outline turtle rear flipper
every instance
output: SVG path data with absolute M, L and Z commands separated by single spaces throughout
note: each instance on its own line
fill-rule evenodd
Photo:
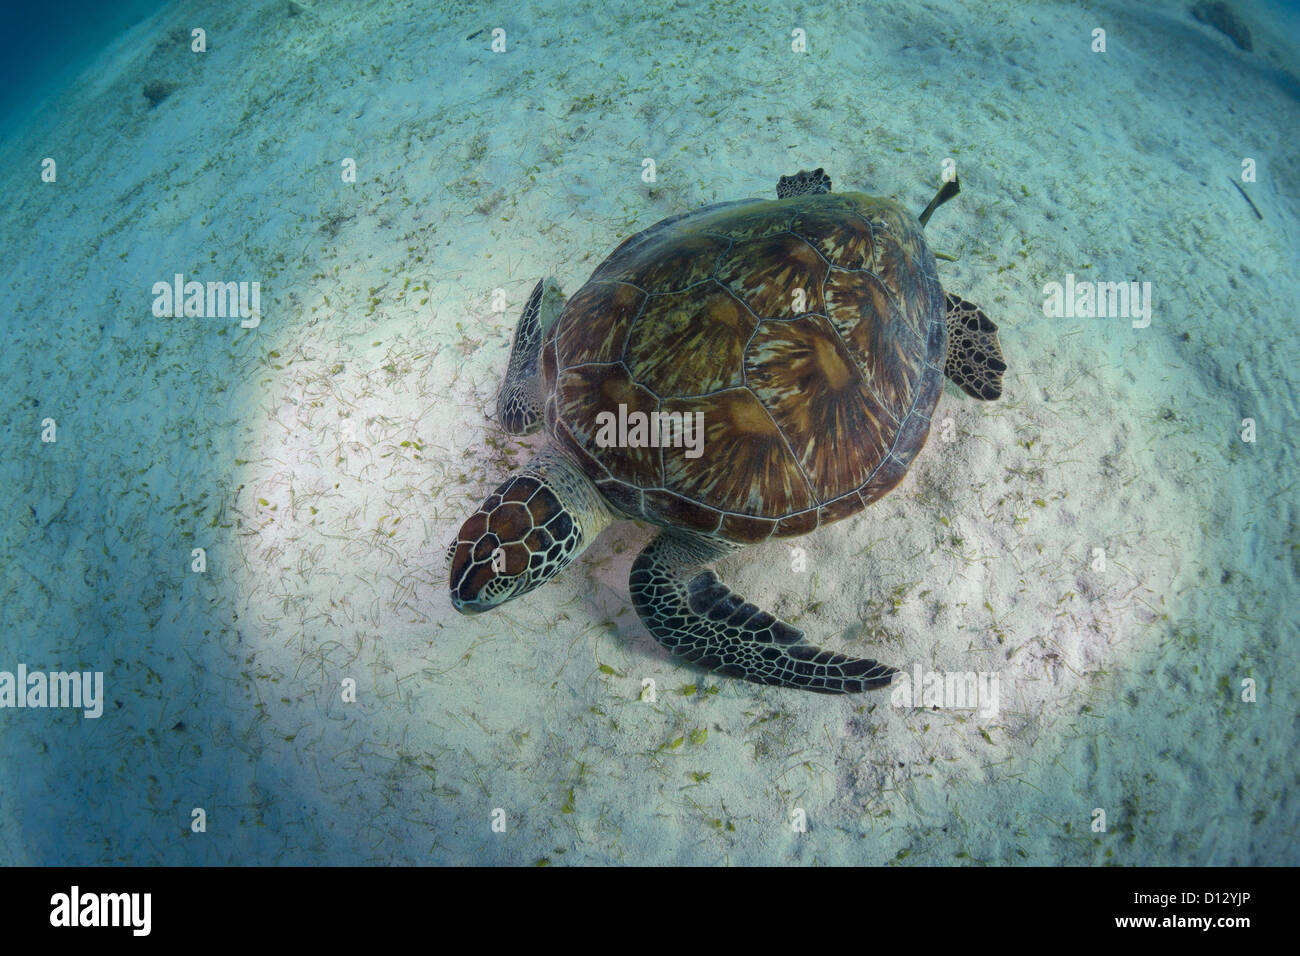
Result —
M 631 599 L 646 628 L 673 656 L 694 662 L 708 670 L 757 683 L 790 687 L 831 694 L 856 692 L 888 686 L 897 670 L 872 660 L 852 658 L 824 650 L 805 641 L 803 632 L 769 614 L 730 591 L 713 572 L 702 567 L 735 549 L 722 542 L 669 528 L 661 531 L 634 562 L 630 577 Z
M 1007 368 L 997 335 L 997 328 L 978 306 L 950 293 L 945 293 L 948 342 L 945 370 L 947 377 L 972 397 L 983 400 L 993 400 L 1000 397 L 1002 390 L 1002 374 Z
M 832 184 L 828 175 L 820 167 L 811 171 L 802 170 L 793 175 L 780 177 L 777 187 L 777 198 L 781 199 L 808 194 L 822 194 L 830 192 Z
M 497 415 L 506 430 L 513 434 L 524 435 L 534 432 L 541 426 L 542 402 L 540 383 L 538 379 L 538 363 L 544 333 L 558 316 L 564 301 L 558 285 L 552 278 L 538 281 L 531 293 L 516 327 L 508 369 L 497 396 Z

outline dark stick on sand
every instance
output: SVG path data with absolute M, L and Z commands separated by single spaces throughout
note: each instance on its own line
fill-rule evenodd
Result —
M 1245 191 L 1236 180 L 1230 177 L 1229 181 L 1233 184 L 1248 204 L 1258 219 L 1262 220 L 1263 216 Z

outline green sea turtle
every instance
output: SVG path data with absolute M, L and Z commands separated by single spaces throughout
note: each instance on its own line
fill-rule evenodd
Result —
M 827 693 L 856 692 L 889 684 L 894 668 L 820 649 L 798 629 L 734 595 L 706 566 L 749 543 L 801 535 L 858 512 L 896 486 L 927 438 L 944 373 L 972 397 L 998 398 L 1004 364 L 994 325 L 978 307 L 942 290 L 922 230 L 934 208 L 958 193 L 957 180 L 947 182 L 917 219 L 894 201 L 858 193 L 832 194 L 829 178 L 820 169 L 780 178 L 776 199 L 724 202 L 669 218 L 623 241 L 567 303 L 552 279 L 538 282 L 521 314 L 497 411 L 507 431 L 524 435 L 545 426 L 550 439 L 542 451 L 495 490 L 464 524 L 449 550 L 451 602 L 461 613 L 480 613 L 533 590 L 565 567 L 613 520 L 633 517 L 661 527 L 631 566 L 631 599 L 645 627 L 672 655 L 725 675 Z

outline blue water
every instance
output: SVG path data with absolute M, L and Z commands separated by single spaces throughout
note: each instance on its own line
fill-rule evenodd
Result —
M 73 76 L 83 72 L 103 46 L 127 29 L 168 6 L 160 0 L 122 0 L 108 4 L 94 0 L 56 0 L 52 3 L 37 5 L 6 3 L 0 6 L 0 125 L 12 126 Z

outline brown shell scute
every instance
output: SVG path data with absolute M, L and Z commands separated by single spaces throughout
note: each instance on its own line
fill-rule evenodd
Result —
M 812 316 L 793 321 L 764 323 L 754 337 L 747 355 L 747 380 L 750 388 L 772 415 L 811 484 L 822 501 L 853 492 L 867 480 L 888 451 L 886 441 L 891 432 L 893 418 L 868 388 L 861 370 L 824 317 Z
M 744 346 L 758 325 L 758 320 L 740 303 L 713 282 L 707 282 L 686 291 L 651 297 L 647 305 L 656 317 L 656 321 L 635 323 L 628 338 L 626 364 L 635 379 L 661 396 L 700 394 L 742 384 Z
M 788 230 L 794 214 L 794 204 L 779 201 L 755 201 L 733 205 L 725 203 L 721 208 L 699 210 L 682 218 L 680 225 L 682 232 L 690 234 L 709 234 L 723 236 L 735 243 L 773 235 Z
M 811 312 L 824 313 L 822 289 L 829 267 L 825 261 L 809 243 L 789 232 L 776 235 L 736 242 L 728 253 L 723 255 L 716 278 L 758 318 L 790 318 Z M 797 291 L 802 291 L 803 304 L 796 312 L 794 307 Z
M 728 467 L 701 467 L 702 458 L 690 458 L 685 447 L 664 447 L 664 484 L 675 491 L 729 512 L 763 516 L 801 511 L 815 504 L 813 493 L 775 420 L 752 390 L 734 387 L 705 398 L 665 400 L 664 412 L 703 413 L 705 457 L 732 464 Z
M 863 371 L 867 386 L 896 423 L 901 422 L 913 400 L 921 370 L 912 357 L 925 339 L 912 325 L 908 310 L 902 309 L 878 278 L 868 273 L 854 273 L 836 270 L 828 280 L 826 297 L 831 321 L 852 358 Z M 885 321 L 865 322 L 857 319 L 865 313 L 883 316 Z
M 634 381 L 622 364 L 605 365 L 585 364 L 566 369 L 560 373 L 556 386 L 557 405 L 567 428 L 567 438 L 575 443 L 608 472 L 626 482 L 643 488 L 660 486 L 662 473 L 659 449 L 654 447 L 602 447 L 596 442 L 602 413 L 610 413 L 618 420 L 620 405 L 624 405 L 628 414 L 639 412 L 648 414 L 658 410 L 659 402 L 654 393 Z M 572 410 L 581 408 L 581 414 L 572 414 Z
M 850 201 L 839 202 L 823 202 L 799 212 L 792 220 L 791 231 L 809 242 L 827 262 L 842 269 L 855 270 L 876 266 L 875 258 L 877 247 L 870 224 L 860 214 L 858 207 Z
M 717 259 L 729 246 L 728 238 L 707 235 L 685 235 L 669 237 L 639 246 L 627 246 L 624 252 L 617 251 L 593 273 L 593 279 L 628 283 L 648 292 L 666 292 L 684 289 L 711 277 L 715 270 Z
M 588 282 L 575 294 L 566 307 L 588 317 L 583 323 L 566 323 L 558 330 L 557 345 L 568 366 L 587 363 L 606 363 L 620 360 L 626 349 L 628 333 L 648 296 L 632 285 L 610 282 Z
M 856 512 L 897 485 L 925 440 L 941 387 L 947 342 L 943 294 L 918 223 L 900 205 L 860 194 L 809 194 L 782 200 L 727 203 L 666 220 L 624 241 L 570 300 L 543 343 L 542 363 L 547 426 L 617 508 L 633 516 L 742 541 L 801 534 Z M 703 454 L 693 458 L 685 447 L 601 448 L 596 443 L 597 414 L 633 410 L 703 417 Z

